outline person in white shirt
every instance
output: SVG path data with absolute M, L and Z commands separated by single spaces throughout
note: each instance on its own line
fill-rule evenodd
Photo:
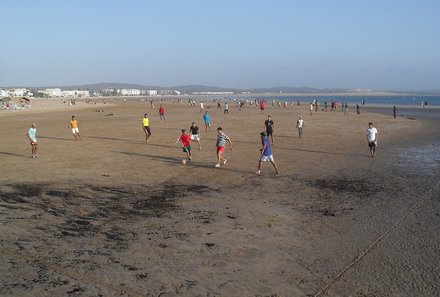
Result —
M 302 115 L 300 115 L 299 119 L 297 121 L 296 128 L 297 128 L 299 133 L 299 137 L 302 138 L 304 129 L 304 121 Z
M 368 145 L 370 149 L 370 153 L 372 157 L 375 157 L 376 155 L 376 149 L 377 145 L 378 133 L 377 129 L 373 127 L 373 123 L 370 122 L 369 125 L 369 129 L 368 127 L 366 136 L 368 144 Z

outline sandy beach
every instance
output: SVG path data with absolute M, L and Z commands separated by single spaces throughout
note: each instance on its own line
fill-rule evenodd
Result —
M 284 108 L 267 107 L 263 116 L 257 108 L 246 105 L 241 111 L 231 103 L 229 115 L 217 110 L 215 102 L 205 102 L 205 108 L 211 115 L 212 131 L 205 132 L 199 107 L 165 101 L 166 121 L 159 121 L 158 102 L 152 110 L 149 102 L 131 101 L 92 105 L 80 101 L 75 107 L 43 99 L 28 110 L 0 113 L 0 215 L 2 235 L 0 245 L 0 296 L 353 296 L 437 296 L 440 289 L 440 217 L 439 154 L 440 134 L 437 120 L 422 120 L 362 111 L 361 115 L 319 111 L 310 116 L 307 105 Z M 255 174 L 259 158 L 260 134 L 269 113 L 275 123 L 273 154 L 281 172 L 278 178 L 270 164 L 263 164 L 261 177 Z M 201 129 L 201 151 L 193 142 L 193 161 L 183 166 L 180 161 L 184 156 L 179 145 L 173 145 L 182 128 L 188 129 L 194 120 Z M 227 164 L 217 169 L 215 152 L 216 130 L 220 125 L 230 137 L 234 150 L 226 150 Z M 369 122 L 373 122 L 379 133 L 377 157 L 370 158 L 365 134 Z M 33 159 L 26 133 L 33 122 L 37 123 L 38 159 Z M 140 122 L 145 112 L 149 114 L 152 132 L 150 143 L 146 143 Z M 72 114 L 78 119 L 82 141 L 75 141 L 68 124 Z M 304 138 L 299 138 L 294 124 L 301 113 L 305 119 Z

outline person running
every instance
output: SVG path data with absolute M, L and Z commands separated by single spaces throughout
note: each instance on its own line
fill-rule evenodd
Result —
M 32 149 L 32 158 L 38 158 L 37 151 L 37 142 L 36 133 L 37 135 L 36 125 L 34 122 L 29 129 L 27 133 L 28 138 L 29 138 Z
M 148 143 L 150 141 L 148 140 L 151 135 L 151 130 L 150 130 L 148 114 L 144 114 L 144 118 L 142 120 L 143 131 L 145 132 L 146 139 L 146 143 Z
M 232 143 L 228 135 L 224 133 L 223 128 L 219 127 L 218 126 L 217 131 L 218 132 L 216 144 L 217 152 L 217 163 L 214 167 L 220 167 L 220 162 L 224 165 L 226 164 L 227 160 L 228 159 L 223 158 L 222 155 L 224 153 L 226 141 L 228 141 L 230 150 L 232 151 Z
M 200 127 L 196 126 L 195 122 L 192 122 L 192 124 L 190 128 L 190 134 L 191 141 L 194 141 L 198 143 L 199 150 L 201 150 L 200 136 L 199 132 L 199 128 Z
M 296 128 L 298 129 L 299 137 L 302 138 L 304 129 L 304 121 L 302 116 L 301 114 L 298 120 L 297 119 Z
M 72 117 L 69 123 L 69 126 L 72 130 L 72 132 L 74 136 L 76 141 L 81 140 L 82 140 L 80 135 L 79 132 L 79 126 L 78 122 L 75 117 L 76 116 L 72 116 Z
M 207 133 L 209 129 L 210 132 L 210 120 L 211 122 L 210 115 L 209 116 L 208 111 L 205 111 L 205 114 L 203 115 L 203 119 L 205 126 L 205 127 Z
M 190 136 L 186 134 L 186 130 L 184 129 L 181 130 L 182 133 L 178 139 L 176 141 L 174 145 L 175 145 L 180 141 L 182 145 L 182 149 L 185 154 L 186 152 L 186 156 L 188 160 L 188 162 L 191 161 L 192 158 L 191 153 L 191 138 Z
M 270 161 L 271 163 L 274 167 L 276 171 L 276 175 L 279 176 L 280 173 L 278 168 L 274 160 L 271 148 L 269 138 L 267 137 L 267 133 L 263 131 L 263 132 L 260 133 L 261 137 L 262 148 L 260 150 L 261 154 L 260 159 L 258 164 L 258 168 L 256 172 L 257 175 L 261 175 L 261 171 L 260 170 L 262 162 L 265 162 Z
M 270 115 L 269 115 L 267 120 L 266 120 L 264 124 L 265 124 L 265 130 L 268 137 L 270 136 L 272 144 L 273 146 L 274 142 L 273 135 L 274 126 L 274 122 L 272 120 Z
M 259 105 L 261 112 L 261 114 L 265 114 L 264 113 L 265 106 L 264 99 L 261 99 Z
M 369 148 L 370 148 L 370 153 L 372 157 L 374 157 L 376 156 L 377 138 L 378 132 L 376 128 L 374 126 L 373 128 L 373 123 L 370 122 L 369 124 L 369 128 L 367 130 L 366 136 Z
M 165 117 L 164 113 L 165 115 L 165 110 L 162 104 L 160 104 L 159 110 L 160 120 L 165 120 Z

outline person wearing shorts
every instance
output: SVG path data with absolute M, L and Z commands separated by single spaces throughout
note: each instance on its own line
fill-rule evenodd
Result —
M 304 130 L 304 120 L 301 114 L 298 120 L 297 119 L 296 128 L 298 129 L 299 137 L 302 138 Z
M 256 173 L 257 175 L 261 175 L 261 171 L 260 170 L 262 162 L 265 162 L 270 161 L 271 163 L 274 167 L 276 171 L 276 175 L 279 176 L 280 173 L 278 168 L 274 160 L 273 155 L 271 149 L 270 142 L 266 132 L 261 132 L 260 135 L 261 135 L 261 139 L 262 147 L 260 150 L 261 154 L 260 159 L 258 164 L 258 168 Z
M 192 125 L 190 127 L 190 135 L 191 141 L 194 141 L 198 143 L 199 150 L 201 150 L 200 136 L 199 132 L 199 128 L 200 127 L 196 126 L 195 122 L 192 122 Z
M 165 120 L 165 110 L 162 104 L 160 104 L 159 110 L 160 120 Z
M 148 140 L 151 135 L 151 130 L 150 130 L 148 114 L 144 114 L 144 118 L 142 120 L 142 124 L 143 130 L 145 133 L 146 139 L 146 143 L 148 143 L 150 141 Z
M 230 150 L 232 151 L 232 143 L 228 135 L 224 133 L 224 132 L 221 127 L 217 127 L 217 132 L 218 132 L 216 144 L 217 158 L 217 162 L 215 166 L 217 168 L 221 166 L 220 164 L 221 162 L 224 166 L 226 164 L 227 160 L 228 159 L 223 158 L 222 154 L 224 153 L 225 149 L 226 141 L 228 141 Z
M 69 123 L 69 126 L 71 129 L 76 141 L 81 140 L 82 140 L 80 135 L 79 132 L 79 126 L 78 122 L 75 117 L 76 116 L 72 116 L 72 117 Z
M 182 133 L 178 139 L 176 140 L 175 145 L 180 141 L 182 145 L 182 149 L 185 154 L 186 152 L 186 156 L 189 162 L 192 158 L 191 153 L 191 138 L 190 136 L 186 134 L 186 130 L 184 129 L 181 130 Z
M 268 137 L 270 136 L 272 144 L 272 145 L 274 144 L 273 133 L 274 128 L 274 124 L 273 120 L 272 120 L 270 115 L 269 115 L 267 120 L 266 120 L 264 124 L 265 124 L 265 131 Z
M 369 124 L 369 128 L 367 130 L 366 136 L 369 148 L 370 148 L 370 153 L 372 157 L 374 157 L 376 156 L 377 138 L 378 132 L 376 128 L 374 126 L 373 128 L 373 123 L 370 122 Z
M 261 99 L 259 105 L 260 106 L 261 114 L 264 114 L 264 110 L 265 106 L 264 99 Z
M 207 133 L 209 129 L 210 132 L 210 120 L 211 122 L 210 115 L 209 116 L 208 111 L 205 111 L 205 114 L 203 116 L 203 122 L 204 120 L 205 128 L 205 129 Z
M 32 149 L 32 158 L 38 158 L 37 151 L 37 142 L 36 133 L 37 135 L 36 125 L 34 122 L 29 129 L 27 133 L 28 138 L 29 138 Z

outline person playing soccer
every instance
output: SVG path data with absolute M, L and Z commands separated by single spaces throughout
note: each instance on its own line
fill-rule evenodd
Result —
M 186 156 L 188 160 L 188 162 L 192 159 L 191 152 L 191 138 L 190 136 L 186 134 L 186 130 L 184 129 L 181 130 L 182 133 L 178 139 L 177 137 L 177 139 L 174 145 L 175 145 L 180 141 L 182 145 L 182 149 L 185 154 L 186 152 Z
M 75 117 L 76 116 L 72 116 L 72 117 L 69 123 L 69 126 L 72 130 L 72 132 L 74 136 L 76 141 L 81 140 L 82 140 L 80 135 L 79 132 L 79 126 L 78 122 Z
M 261 139 L 262 147 L 260 150 L 261 154 L 260 159 L 258 164 L 258 168 L 256 173 L 257 175 L 261 175 L 261 171 L 260 170 L 262 162 L 265 162 L 270 161 L 274 167 L 276 171 L 276 175 L 279 176 L 280 173 L 278 168 L 274 160 L 273 155 L 271 149 L 270 142 L 266 132 L 261 132 L 260 135 L 261 135 Z
M 205 114 L 203 115 L 203 119 L 205 126 L 205 128 L 206 132 L 210 131 L 210 125 L 211 119 L 209 113 L 208 115 L 208 111 L 205 111 Z
M 214 166 L 218 168 L 222 165 L 220 165 L 221 162 L 224 166 L 226 164 L 227 160 L 228 159 L 223 158 L 222 154 L 224 153 L 226 141 L 228 141 L 230 150 L 232 151 L 232 143 L 228 135 L 224 133 L 223 129 L 221 127 L 217 127 L 217 132 L 218 132 L 216 144 L 217 158 L 217 164 Z
M 151 135 L 151 130 L 150 130 L 148 114 L 144 114 L 144 118 L 142 120 L 142 124 L 143 130 L 145 133 L 146 139 L 146 143 L 148 143 L 150 141 L 148 140 Z

